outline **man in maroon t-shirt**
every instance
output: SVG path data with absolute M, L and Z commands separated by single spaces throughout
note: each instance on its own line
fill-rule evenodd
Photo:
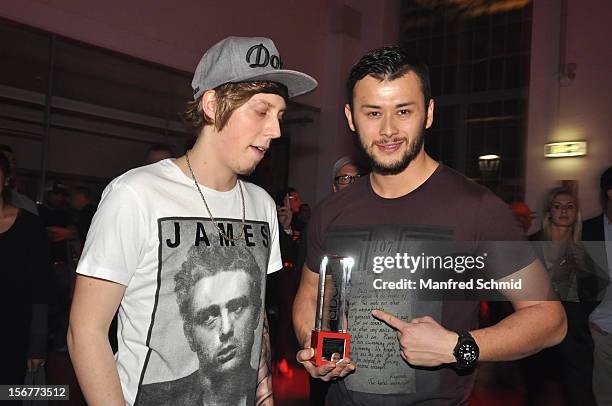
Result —
M 565 315 L 558 301 L 547 300 L 549 282 L 545 270 L 524 243 L 512 243 L 525 239 L 507 205 L 489 191 L 429 157 L 424 150 L 424 132 L 433 122 L 434 102 L 431 98 L 427 68 L 411 60 L 401 48 L 386 47 L 367 54 L 353 67 L 347 85 L 347 101 L 345 112 L 349 126 L 359 137 L 360 145 L 372 166 L 372 174 L 358 180 L 353 187 L 329 196 L 314 211 L 308 230 L 308 255 L 294 307 L 294 327 L 303 349 L 297 353 L 297 359 L 313 377 L 334 381 L 326 401 L 333 405 L 464 405 L 474 382 L 473 367 L 477 360 L 497 361 L 518 359 L 560 342 L 566 331 Z M 495 282 L 522 281 L 521 289 L 508 288 L 502 291 L 516 311 L 494 326 L 477 329 L 477 301 L 457 301 L 455 296 L 443 296 L 444 300 L 425 299 L 406 286 L 383 284 L 418 275 L 407 271 L 397 257 L 403 253 L 421 254 L 424 241 L 468 246 L 486 262 L 482 275 Z M 351 335 L 351 357 L 323 366 L 314 366 L 310 339 L 315 317 L 319 263 L 326 253 L 349 255 L 355 259 L 349 302 L 349 331 Z M 456 262 L 449 272 L 457 279 L 461 273 Z M 453 287 L 443 294 L 453 294 Z

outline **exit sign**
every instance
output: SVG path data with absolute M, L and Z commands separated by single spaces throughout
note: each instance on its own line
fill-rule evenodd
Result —
M 545 144 L 544 149 L 544 153 L 545 157 L 568 157 L 583 156 L 587 154 L 587 141 L 573 141 L 571 142 L 561 142 Z

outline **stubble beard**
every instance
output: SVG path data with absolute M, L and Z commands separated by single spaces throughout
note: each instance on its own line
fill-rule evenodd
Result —
M 382 175 L 395 175 L 403 172 L 418 155 L 423 147 L 424 143 L 424 135 L 426 127 L 426 122 L 427 118 L 425 118 L 420 129 L 408 146 L 402 157 L 397 161 L 389 163 L 378 161 L 372 151 L 375 147 L 375 145 L 366 145 L 361 138 L 358 128 L 356 128 L 360 142 L 358 143 L 361 150 L 367 158 L 373 172 Z M 400 138 L 393 138 L 389 141 L 394 142 L 404 140 Z

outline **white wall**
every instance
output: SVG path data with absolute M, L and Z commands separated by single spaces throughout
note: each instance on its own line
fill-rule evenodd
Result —
M 559 185 L 559 180 L 579 180 L 579 197 L 584 218 L 588 218 L 600 212 L 599 199 L 599 175 L 612 164 L 612 89 L 612 52 L 609 29 L 612 18 L 612 8 L 608 0 L 567 0 L 567 13 L 565 17 L 559 0 L 536 0 L 533 4 L 531 67 L 529 95 L 526 177 L 526 203 L 540 215 L 544 195 L 552 188 Z M 588 140 L 588 156 L 577 158 L 543 158 L 543 147 L 544 143 L 571 140 Z M 559 65 L 564 62 L 577 64 L 576 77 L 572 80 L 563 80 L 561 87 L 559 80 Z
M 6 18 L 98 46 L 185 71 L 193 71 L 203 51 L 219 40 L 229 35 L 248 36 L 268 36 L 274 39 L 287 67 L 298 67 L 315 76 L 319 75 L 320 44 L 322 40 L 321 13 L 325 6 L 325 0 L 273 0 L 264 2 L 183 0 L 179 1 L 119 0 L 96 1 L 92 0 L 3 0 L 0 4 L 0 15 Z M 296 41 L 309 46 L 295 47 Z
M 316 181 L 315 201 L 320 200 L 332 191 L 330 181 L 333 163 L 342 155 L 351 155 L 354 151 L 353 135 L 348 129 L 343 110 L 345 102 L 345 81 L 352 65 L 367 51 L 385 45 L 399 43 L 399 1 L 391 0 L 383 1 L 355 0 L 353 1 L 330 1 L 327 13 L 329 32 L 326 39 L 323 62 L 326 68 L 321 74 L 321 81 L 324 85 L 319 88 L 321 106 L 320 129 L 316 160 Z M 344 22 L 346 26 L 344 32 L 333 32 L 338 30 L 336 18 L 347 17 Z
M 169 1 L 123 0 L 3 0 L 0 4 L 0 16 L 12 20 L 101 47 L 185 71 L 192 71 L 206 48 L 228 35 L 267 36 L 274 40 L 281 53 L 285 68 L 303 70 L 319 80 L 319 88 L 311 94 L 300 97 L 297 101 L 320 109 L 320 115 L 310 126 L 291 128 L 292 148 L 289 183 L 302 192 L 303 200 L 312 204 L 330 192 L 329 175 L 333 162 L 340 156 L 351 152 L 353 144 L 350 135 L 347 131 L 342 108 L 344 101 L 344 82 L 351 65 L 367 50 L 398 41 L 399 0 L 307 0 L 269 0 L 261 2 L 241 1 L 226 2 L 194 0 Z M 51 160 L 56 162 L 55 151 Z

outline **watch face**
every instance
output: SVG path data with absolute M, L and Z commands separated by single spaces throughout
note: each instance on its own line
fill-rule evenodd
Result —
M 464 363 L 469 364 L 477 360 L 478 354 L 477 349 L 470 343 L 464 343 L 459 346 L 458 352 L 459 356 Z

